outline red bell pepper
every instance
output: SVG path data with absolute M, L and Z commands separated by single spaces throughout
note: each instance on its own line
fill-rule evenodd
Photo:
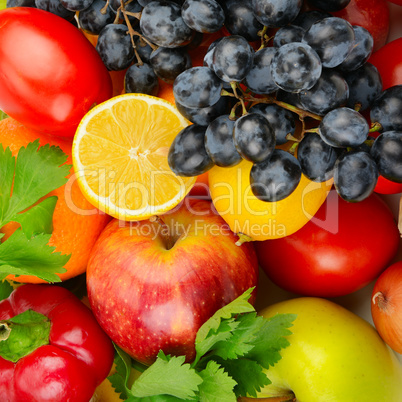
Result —
M 26 284 L 15 289 L 8 298 L 0 302 L 0 398 L 2 402 L 37 401 L 58 401 L 87 402 L 93 396 L 95 389 L 108 375 L 114 360 L 114 349 L 111 341 L 103 331 L 95 319 L 90 309 L 86 306 L 72 293 L 66 289 L 55 285 L 40 285 Z

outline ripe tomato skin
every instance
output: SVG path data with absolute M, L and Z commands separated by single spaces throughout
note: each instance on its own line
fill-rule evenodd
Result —
M 386 43 L 389 31 L 390 20 L 388 4 L 386 0 L 351 0 L 349 4 L 343 9 L 337 12 L 331 13 L 335 16 L 343 18 L 350 22 L 353 25 L 361 26 L 367 29 L 373 37 L 374 41 L 374 51 L 378 50 Z
M 92 106 L 108 99 L 112 96 L 112 83 L 107 70 L 95 49 L 78 29 L 63 19 L 49 12 L 33 8 L 17 7 L 0 10 L 0 109 L 26 126 L 39 132 L 68 137 L 72 137 L 81 119 Z
M 260 265 L 270 279 L 281 288 L 300 295 L 323 297 L 335 297 L 349 294 L 363 287 L 375 279 L 389 264 L 398 251 L 400 236 L 392 212 L 381 198 L 376 193 L 358 203 L 349 203 L 343 200 L 332 189 L 326 201 L 312 220 L 294 234 L 279 239 L 256 242 L 256 250 Z
M 372 54 L 368 61 L 377 68 L 382 78 L 384 90 L 392 86 L 402 84 L 402 38 L 398 38 L 388 43 L 380 49 Z
M 395 194 L 402 193 L 402 183 L 399 183 L 393 182 L 380 175 L 379 177 L 375 188 L 374 191 L 379 194 Z

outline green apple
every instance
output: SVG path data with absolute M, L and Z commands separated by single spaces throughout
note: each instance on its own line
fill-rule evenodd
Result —
M 262 390 L 257 397 L 285 396 L 294 393 L 297 401 L 304 402 L 402 402 L 402 368 L 394 353 L 382 340 L 372 325 L 345 308 L 325 299 L 314 297 L 301 297 L 277 303 L 262 310 L 259 314 L 268 318 L 278 313 L 296 313 L 297 317 L 291 330 L 292 334 L 287 338 L 291 345 L 281 351 L 282 359 L 265 373 L 272 382 Z

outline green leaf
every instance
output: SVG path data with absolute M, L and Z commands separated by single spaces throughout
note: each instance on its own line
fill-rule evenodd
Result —
M 0 10 L 2 10 L 6 8 L 6 0 L 0 0 Z M 4 112 L 0 111 L 0 120 L 1 120 L 7 117 L 7 116 Z M 4 116 L 4 117 L 2 116 L 3 114 Z
M 257 336 L 253 342 L 254 344 L 254 348 L 244 356 L 248 358 L 254 360 L 267 370 L 281 359 L 279 351 L 289 345 L 289 341 L 285 337 L 290 335 L 293 333 L 288 329 L 293 325 L 292 322 L 298 317 L 294 314 L 278 314 L 268 319 L 263 318 L 263 324 L 256 334 Z
M 11 294 L 14 289 L 13 286 L 7 281 L 5 280 L 0 282 L 0 301 L 1 301 L 9 297 L 10 293 Z
M 60 282 L 60 277 L 55 273 L 62 273 L 67 271 L 64 267 L 70 257 L 69 255 L 62 255 L 58 252 L 54 252 L 55 248 L 48 245 L 51 234 L 39 234 L 28 240 L 21 229 L 17 229 L 7 240 L 0 244 L 0 279 L 4 279 L 8 274 L 19 275 L 34 275 L 49 282 Z
M 229 360 L 218 360 L 230 376 L 234 379 L 237 384 L 235 390 L 237 396 L 257 396 L 256 391 L 260 391 L 265 386 L 271 383 L 267 376 L 264 372 L 262 367 L 255 361 L 242 358 Z
M 116 372 L 108 377 L 109 380 L 116 393 L 120 394 L 119 397 L 123 400 L 127 400 L 131 392 L 128 387 L 128 383 L 130 375 L 131 369 L 131 357 L 116 345 L 114 345 L 116 352 L 116 356 L 114 361 L 116 366 Z
M 224 320 L 232 319 L 233 316 L 244 313 L 255 311 L 253 306 L 248 301 L 254 288 L 250 288 L 237 298 L 220 309 L 199 328 L 196 335 L 195 345 L 196 351 L 196 357 L 192 365 L 194 367 L 205 353 L 206 353 L 218 342 L 229 338 L 232 334 L 228 333 L 222 336 L 220 332 L 231 331 L 239 324 L 233 322 L 234 320 L 229 321 L 221 327 L 223 319 Z
M 51 234 L 53 229 L 53 221 L 52 223 L 53 214 L 58 198 L 55 196 L 51 196 L 46 198 L 41 202 L 28 210 L 22 214 L 18 214 L 15 220 L 20 223 L 25 235 L 29 240 L 33 235 L 41 233 Z
M 31 353 L 40 346 L 48 344 L 51 324 L 49 319 L 44 315 L 32 310 L 26 310 L 26 311 L 8 320 L 0 321 L 0 356 L 7 360 L 14 362 Z
M 237 326 L 233 332 L 232 336 L 226 340 L 218 342 L 214 347 L 213 354 L 219 356 L 224 359 L 234 359 L 245 355 L 253 349 L 255 341 L 257 337 L 257 332 L 261 329 L 264 324 L 264 318 L 259 316 L 254 312 L 250 312 L 237 317 Z
M 202 381 L 201 377 L 198 374 L 189 364 L 185 363 L 185 356 L 181 356 L 175 357 L 165 356 L 163 352 L 159 352 L 157 359 L 148 369 L 144 371 L 134 383 L 131 389 L 133 395 L 138 398 L 142 398 L 157 395 L 168 395 L 187 400 L 193 400 L 196 396 L 198 388 Z
M 59 147 L 51 146 L 49 144 L 39 147 L 39 140 L 37 140 L 20 149 L 16 160 L 14 172 L 10 168 L 10 153 L 4 157 L 7 169 L 6 175 L 2 179 L 6 185 L 7 192 L 1 194 L 0 203 L 0 227 L 11 221 L 16 220 L 18 214 L 33 205 L 41 198 L 66 183 L 71 166 L 66 164 L 67 156 Z M 13 188 L 11 198 L 8 190 L 13 184 Z M 3 208 L 5 204 L 8 208 Z M 2 152 L 7 153 L 7 150 Z
M 199 402 L 236 402 L 236 396 L 233 390 L 237 384 L 223 369 L 219 364 L 214 361 L 209 361 L 205 369 L 199 372 L 199 374 L 203 380 L 199 387 Z
M 5 150 L 1 145 L 0 150 L 0 222 L 5 215 L 6 217 L 9 206 L 11 198 L 11 193 L 13 182 L 15 166 L 15 157 L 13 156 L 9 147 L 8 146 Z M 4 224 L 0 224 L 1 227 Z

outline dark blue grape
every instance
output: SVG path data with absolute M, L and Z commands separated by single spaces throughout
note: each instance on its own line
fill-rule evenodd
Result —
M 89 7 L 79 12 L 78 17 L 79 24 L 82 30 L 86 32 L 94 35 L 98 35 L 105 26 L 114 22 L 115 16 L 113 12 L 110 8 L 106 8 L 104 12 L 100 12 L 105 8 L 105 0 L 94 0 Z M 127 30 L 127 27 L 124 28 Z
M 347 104 L 348 107 L 355 108 L 359 103 L 361 112 L 369 108 L 375 99 L 381 94 L 382 88 L 382 79 L 376 67 L 369 63 L 365 63 L 363 66 L 356 70 L 343 74 L 349 88 L 349 98 Z
M 171 170 L 178 176 L 190 177 L 197 176 L 207 171 L 213 167 L 214 163 L 205 150 L 205 135 L 206 127 L 193 124 L 181 130 L 175 138 L 169 150 L 168 157 L 168 163 Z
M 94 0 L 59 0 L 62 5 L 62 6 L 71 11 L 81 11 L 87 8 L 92 4 Z
M 159 88 L 159 83 L 158 78 L 153 69 L 149 64 L 145 63 L 141 65 L 139 64 L 132 65 L 128 68 L 125 74 L 124 83 L 125 93 L 141 93 L 156 96 L 158 92 Z
M 349 97 L 349 89 L 346 81 L 341 74 L 334 70 L 323 69 L 321 76 L 315 85 L 310 90 L 304 90 L 299 93 L 300 102 L 303 108 L 318 115 L 323 115 L 327 113 L 331 110 L 345 105 Z
M 402 131 L 402 85 L 396 85 L 385 90 L 376 98 L 371 107 L 370 118 L 373 123 L 380 123 L 382 127 L 382 131 L 388 131 L 393 130 Z
M 303 107 L 300 102 L 298 93 L 295 93 L 289 92 L 279 89 L 276 94 L 276 99 L 279 101 L 295 106 L 301 109 L 303 108 Z
M 36 8 L 35 1 L 36 0 L 7 0 L 6 3 L 6 8 L 19 7 L 29 7 Z
M 296 42 L 302 42 L 302 39 L 305 33 L 305 31 L 302 27 L 294 25 L 287 25 L 287 26 L 280 28 L 275 34 L 273 41 L 273 47 L 279 47 L 285 44 Z
M 134 40 L 136 47 L 137 53 L 142 62 L 150 63 L 150 58 L 153 51 L 153 48 L 148 44 L 140 37 L 136 36 Z
M 279 201 L 289 196 L 295 190 L 299 183 L 301 178 L 301 168 L 299 162 L 294 156 L 283 150 L 277 149 L 272 153 L 270 158 L 262 162 L 253 165 L 250 172 L 250 183 L 253 194 L 262 201 L 271 202 Z
M 302 0 L 252 0 L 252 4 L 255 16 L 260 23 L 268 27 L 281 27 L 287 25 L 295 19 L 301 10 Z
M 378 167 L 380 174 L 391 181 L 402 183 L 402 131 L 386 131 L 379 135 L 376 139 L 371 149 L 371 153 Z
M 323 67 L 329 68 L 333 68 L 340 65 L 348 56 L 352 49 L 354 41 L 354 31 L 352 25 L 344 19 L 336 17 L 329 17 L 312 24 L 311 26 L 306 32 L 303 38 L 303 42 L 311 46 L 318 54 L 322 62 Z
M 329 12 L 334 12 L 339 11 L 346 7 L 350 2 L 352 0 L 308 0 L 309 3 L 313 6 L 322 10 Z
M 222 80 L 226 82 L 231 82 L 235 81 L 238 82 L 242 81 L 250 70 L 253 62 L 254 55 L 254 51 L 245 38 L 237 35 L 234 35 L 225 37 L 217 43 L 213 55 L 212 66 L 216 75 Z
M 331 146 L 340 148 L 345 147 L 356 147 L 362 144 L 367 139 L 369 131 L 369 127 L 367 121 L 361 114 L 354 110 L 346 107 L 338 108 L 331 111 L 325 115 L 319 126 L 319 133 L 324 141 Z
M 295 114 L 275 104 L 258 103 L 249 109 L 249 113 L 258 113 L 262 115 L 267 119 L 274 131 L 275 136 L 276 140 L 276 145 L 282 145 L 288 141 L 286 137 L 289 134 L 294 135 L 296 126 L 295 121 Z
M 221 95 L 222 84 L 219 78 L 207 67 L 193 67 L 186 70 L 182 73 L 178 75 L 173 84 L 173 93 L 176 101 L 185 107 L 194 108 L 201 108 L 214 105 L 219 99 Z
M 249 113 L 236 120 L 233 131 L 233 137 L 235 146 L 239 154 L 245 159 L 254 163 L 262 161 L 270 157 L 275 148 L 275 134 L 268 120 L 262 115 L 258 113 Z
M 373 191 L 376 185 L 378 178 L 378 171 L 376 163 L 369 153 L 362 151 L 353 151 L 342 154 L 335 163 L 334 172 L 334 182 L 335 188 L 340 197 L 345 200 L 351 202 L 360 202 L 369 196 Z
M 223 9 L 217 1 L 213 0 L 185 0 L 181 9 L 181 14 L 184 21 L 189 27 L 198 32 L 207 33 L 212 33 L 221 29 L 225 20 L 225 15 Z
M 277 86 L 286 91 L 291 92 L 299 92 L 304 89 L 310 89 L 317 83 L 322 71 L 322 65 L 319 57 L 315 51 L 307 44 L 294 42 L 280 47 L 273 58 L 271 64 L 271 75 Z
M 301 12 L 292 23 L 294 25 L 300 26 L 301 27 L 306 31 L 310 28 L 312 24 L 325 18 L 333 16 L 329 13 L 321 10 L 308 10 L 310 11 Z
M 130 1 L 132 2 L 128 2 L 128 0 L 126 0 L 126 4 L 124 6 L 124 10 L 128 13 L 133 13 L 138 14 L 142 12 L 143 7 L 135 0 Z M 126 14 L 126 16 L 130 23 L 132 27 L 136 29 L 136 31 L 139 27 L 139 18 L 133 15 Z M 120 0 L 114 0 L 114 2 L 109 2 L 109 7 L 111 7 L 113 12 L 116 14 L 118 9 L 121 5 L 121 4 Z M 126 18 L 125 18 L 122 10 L 120 10 L 120 14 L 119 15 L 120 19 L 122 19 L 124 24 L 126 24 Z
M 255 18 L 251 2 L 246 2 L 243 0 L 226 0 L 222 5 L 225 15 L 225 19 L 224 26 L 231 35 L 240 35 L 250 42 L 256 41 L 260 39 L 259 32 L 263 29 L 263 25 Z
M 180 46 L 190 41 L 192 36 L 192 30 L 184 21 L 181 15 L 181 7 L 172 1 L 152 1 L 143 8 L 140 21 L 140 28 L 143 33 L 150 41 L 159 46 L 168 47 L 175 47 Z
M 333 175 L 333 169 L 338 156 L 337 150 L 324 142 L 318 134 L 314 133 L 306 133 L 297 148 L 297 158 L 300 164 L 303 174 L 311 180 L 317 182 L 322 182 L 330 179 Z
M 278 88 L 271 76 L 271 62 L 276 52 L 275 48 L 269 47 L 261 49 L 255 53 L 252 66 L 243 81 L 246 86 L 253 92 L 259 94 L 270 94 L 276 91 Z
M 35 4 L 36 8 L 41 9 L 43 10 L 59 16 L 66 20 L 71 21 L 75 16 L 75 12 L 73 11 L 68 10 L 61 4 L 60 0 L 35 0 Z
M 230 112 L 230 102 L 228 97 L 221 97 L 216 103 L 212 105 L 207 107 L 197 108 L 190 108 L 186 107 L 175 101 L 175 104 L 180 113 L 188 120 L 195 124 L 203 126 L 207 126 L 215 119 L 219 116 Z
M 103 28 L 99 34 L 96 49 L 108 70 L 123 70 L 129 67 L 135 56 L 130 37 L 127 32 L 127 26 L 120 24 L 108 24 Z
M 156 74 L 160 78 L 166 82 L 173 83 L 177 76 L 184 71 L 192 67 L 191 59 L 189 54 L 185 48 L 168 48 L 160 47 L 153 51 L 150 57 L 150 63 Z
M 222 37 L 221 37 L 217 39 L 210 44 L 204 56 L 203 63 L 203 65 L 213 70 L 213 55 L 216 45 L 224 38 Z
M 364 65 L 369 58 L 373 50 L 373 46 L 374 42 L 372 37 L 369 31 L 362 27 L 358 26 L 352 26 L 355 34 L 355 39 L 351 51 L 347 57 L 338 67 L 343 71 L 351 71 L 355 70 Z
M 229 167 L 234 166 L 241 162 L 242 158 L 236 149 L 233 138 L 233 132 L 235 121 L 231 120 L 228 115 L 221 115 L 215 119 L 208 125 L 205 136 L 205 143 L 206 151 L 217 166 L 224 167 Z

